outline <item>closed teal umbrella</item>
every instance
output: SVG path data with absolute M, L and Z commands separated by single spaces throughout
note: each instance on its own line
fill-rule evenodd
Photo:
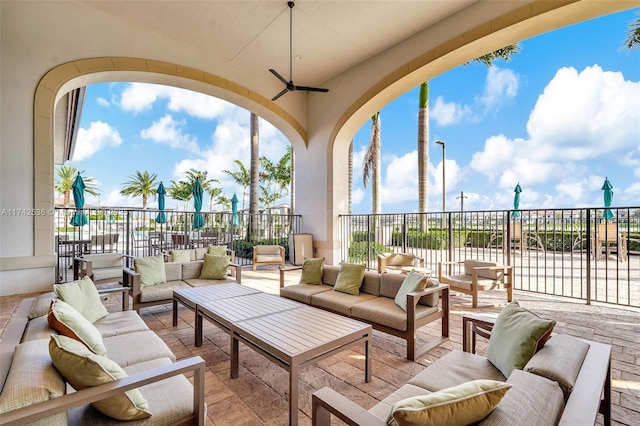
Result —
M 202 208 L 203 196 L 203 189 L 199 179 L 196 179 L 193 185 L 192 190 L 193 195 L 194 199 L 194 204 L 195 212 L 193 222 L 193 229 L 201 229 L 204 225 L 204 220 L 203 216 L 200 212 Z
M 231 224 L 234 226 L 238 226 L 239 222 L 238 213 L 238 199 L 236 194 L 234 192 L 234 194 L 231 200 L 232 210 L 232 219 Z
M 84 195 L 85 185 L 82 178 L 79 173 L 78 174 L 73 183 L 72 187 L 74 202 L 76 210 L 69 223 L 74 226 L 82 226 L 88 224 L 88 219 L 83 212 L 84 202 Z
M 156 218 L 156 223 L 162 224 L 166 223 L 166 215 L 164 211 L 165 207 L 165 197 L 166 191 L 164 186 L 162 182 L 158 186 L 157 192 L 158 196 L 158 204 L 159 212 Z
M 513 217 L 520 217 L 521 214 L 519 210 L 520 196 L 520 192 L 521 194 L 522 190 L 519 184 L 518 182 L 514 190 L 515 194 L 514 199 L 514 210 L 511 215 Z
M 614 218 L 614 213 L 607 207 L 611 207 L 613 196 L 613 187 L 607 177 L 606 177 L 602 188 L 600 189 L 604 190 L 604 206 L 605 208 L 602 214 L 603 218 L 608 220 Z

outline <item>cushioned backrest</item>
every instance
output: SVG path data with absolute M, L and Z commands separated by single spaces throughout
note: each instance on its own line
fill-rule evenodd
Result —
M 192 261 L 197 260 L 204 260 L 204 256 L 208 253 L 208 249 L 206 246 L 205 248 L 201 248 L 191 249 L 191 259 Z
M 339 271 L 339 266 L 333 265 L 324 265 L 323 273 L 323 277 L 322 280 L 324 284 L 333 286 L 335 284 Z
M 84 256 L 84 258 L 92 261 L 92 268 L 95 269 L 103 268 L 122 267 L 123 265 L 123 254 L 113 253 L 115 254 L 100 254 L 88 255 Z
M 392 273 L 386 273 L 381 275 L 380 282 L 380 295 L 384 297 L 395 298 L 396 295 L 404 280 L 406 276 L 402 274 Z
M 366 272 L 363 279 L 363 283 L 360 289 L 361 292 L 377 296 L 381 295 L 380 294 L 380 274 L 373 272 Z
M 165 265 L 166 282 L 173 281 L 182 280 L 182 270 L 180 262 L 165 262 L 164 267 Z
M 256 246 L 256 253 L 259 255 L 279 255 L 280 251 L 279 246 L 275 245 L 260 245 Z
M 545 377 L 558 383 L 563 392 L 566 401 L 571 393 L 589 348 L 589 344 L 572 336 L 557 334 L 551 337 L 546 343 L 529 361 L 522 370 Z
M 413 254 L 403 253 L 391 253 L 386 259 L 386 264 L 389 266 L 413 266 L 415 257 Z
M 472 269 L 476 267 L 494 267 L 499 265 L 495 262 L 491 262 L 472 260 L 465 260 L 464 263 L 465 270 L 465 274 L 472 275 Z M 494 279 L 500 279 L 503 275 L 503 271 L 489 270 L 478 270 L 478 276 L 483 278 Z
M 182 279 L 184 280 L 191 279 L 195 279 L 200 277 L 202 268 L 204 261 L 202 260 L 197 260 L 199 261 L 185 262 L 181 264 L 182 268 Z

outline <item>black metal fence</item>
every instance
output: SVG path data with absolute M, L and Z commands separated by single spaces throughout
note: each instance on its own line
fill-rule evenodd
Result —
M 289 235 L 300 231 L 301 217 L 297 215 L 284 214 L 275 209 L 266 211 L 253 215 L 243 211 L 235 214 L 231 212 L 202 212 L 204 225 L 197 229 L 193 228 L 194 211 L 185 211 L 165 210 L 166 222 L 160 223 L 156 220 L 159 210 L 123 209 L 112 208 L 82 209 L 88 220 L 87 225 L 77 227 L 70 224 L 70 219 L 77 210 L 73 208 L 56 208 L 54 219 L 54 249 L 57 254 L 56 281 L 65 282 L 72 279 L 72 258 L 77 255 L 110 252 L 118 252 L 138 257 L 153 255 L 173 249 L 203 247 L 211 245 L 224 245 L 236 251 L 236 261 L 242 264 L 251 264 L 253 246 L 261 244 L 274 244 L 283 245 L 288 256 Z
M 346 215 L 339 218 L 339 238 L 342 242 L 341 260 L 366 263 L 368 268 L 377 269 L 377 254 L 388 252 L 414 253 L 425 260 L 425 265 L 436 275 L 439 262 L 472 259 L 487 260 L 514 266 L 515 288 L 545 294 L 581 299 L 589 303 L 593 301 L 640 307 L 640 207 L 611 208 L 613 219 L 603 220 L 603 209 L 590 208 L 576 209 L 478 211 L 365 215 Z

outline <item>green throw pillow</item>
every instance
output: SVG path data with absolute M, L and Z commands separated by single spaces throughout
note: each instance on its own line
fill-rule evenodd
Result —
M 208 249 L 208 254 L 219 255 L 226 255 L 227 253 L 227 247 L 223 245 L 219 245 L 221 246 L 209 246 Z
M 488 415 L 499 403 L 511 386 L 505 382 L 490 380 L 475 380 L 429 394 L 409 398 L 396 402 L 393 406 L 387 418 L 387 424 L 394 420 L 398 426 L 418 425 L 424 426 L 461 425 L 474 424 Z
M 83 279 L 63 284 L 54 284 L 54 291 L 59 298 L 71 306 L 86 318 L 89 322 L 93 323 L 109 314 L 106 308 L 102 303 L 100 296 L 92 280 L 88 277 L 84 277 Z
M 64 336 L 52 335 L 49 345 L 49 353 L 53 364 L 60 373 L 76 390 L 80 390 L 128 377 L 125 371 L 115 362 L 103 356 L 97 355 L 89 351 L 81 344 Z M 94 408 L 106 415 L 118 420 L 138 420 L 151 416 L 147 402 L 137 388 L 96 402 L 91 404 Z
M 160 254 L 155 256 L 139 258 L 134 258 L 134 270 L 140 274 L 140 282 L 142 287 L 151 286 L 166 282 L 166 277 L 163 254 Z
M 362 284 L 362 281 L 364 277 L 365 269 L 365 264 L 358 264 L 344 263 L 344 262 L 340 264 L 340 268 L 334 285 L 333 290 L 353 295 L 359 295 L 359 289 Z
M 555 321 L 543 319 L 522 307 L 515 301 L 506 306 L 500 313 L 492 329 L 487 352 L 487 359 L 508 378 L 514 369 L 522 369 L 535 353 L 541 340 L 549 335 L 555 325 Z
M 407 294 L 411 293 L 411 292 L 423 290 L 427 285 L 428 276 L 424 275 L 412 270 L 406 277 L 396 295 L 395 299 L 395 303 L 401 308 L 405 311 L 407 311 Z
M 172 250 L 170 251 L 171 257 L 171 261 L 174 262 L 187 262 L 191 261 L 191 250 Z
M 54 299 L 51 303 L 47 319 L 51 328 L 63 335 L 78 341 L 83 344 L 90 350 L 97 354 L 102 355 L 106 354 L 106 349 L 103 343 L 102 336 L 96 327 L 70 305 L 59 299 Z
M 224 255 L 220 255 L 206 254 L 204 258 L 204 263 L 200 275 L 200 279 L 218 279 L 216 280 L 226 279 L 229 262 L 228 256 Z
M 325 258 L 305 258 L 299 283 L 305 284 L 309 284 L 320 285 L 324 282 L 322 280 L 323 276 L 323 269 Z

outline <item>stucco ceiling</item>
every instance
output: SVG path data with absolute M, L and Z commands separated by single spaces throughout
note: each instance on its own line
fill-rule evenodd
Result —
M 472 0 L 420 1 L 403 0 L 369 1 L 330 1 L 298 0 L 293 9 L 293 57 L 293 70 L 294 82 L 299 85 L 318 85 L 458 12 L 476 2 Z M 268 71 L 272 67 L 289 79 L 289 8 L 285 0 L 239 1 L 179 1 L 85 1 L 88 6 L 169 38 L 210 52 L 211 56 L 237 67 Z

